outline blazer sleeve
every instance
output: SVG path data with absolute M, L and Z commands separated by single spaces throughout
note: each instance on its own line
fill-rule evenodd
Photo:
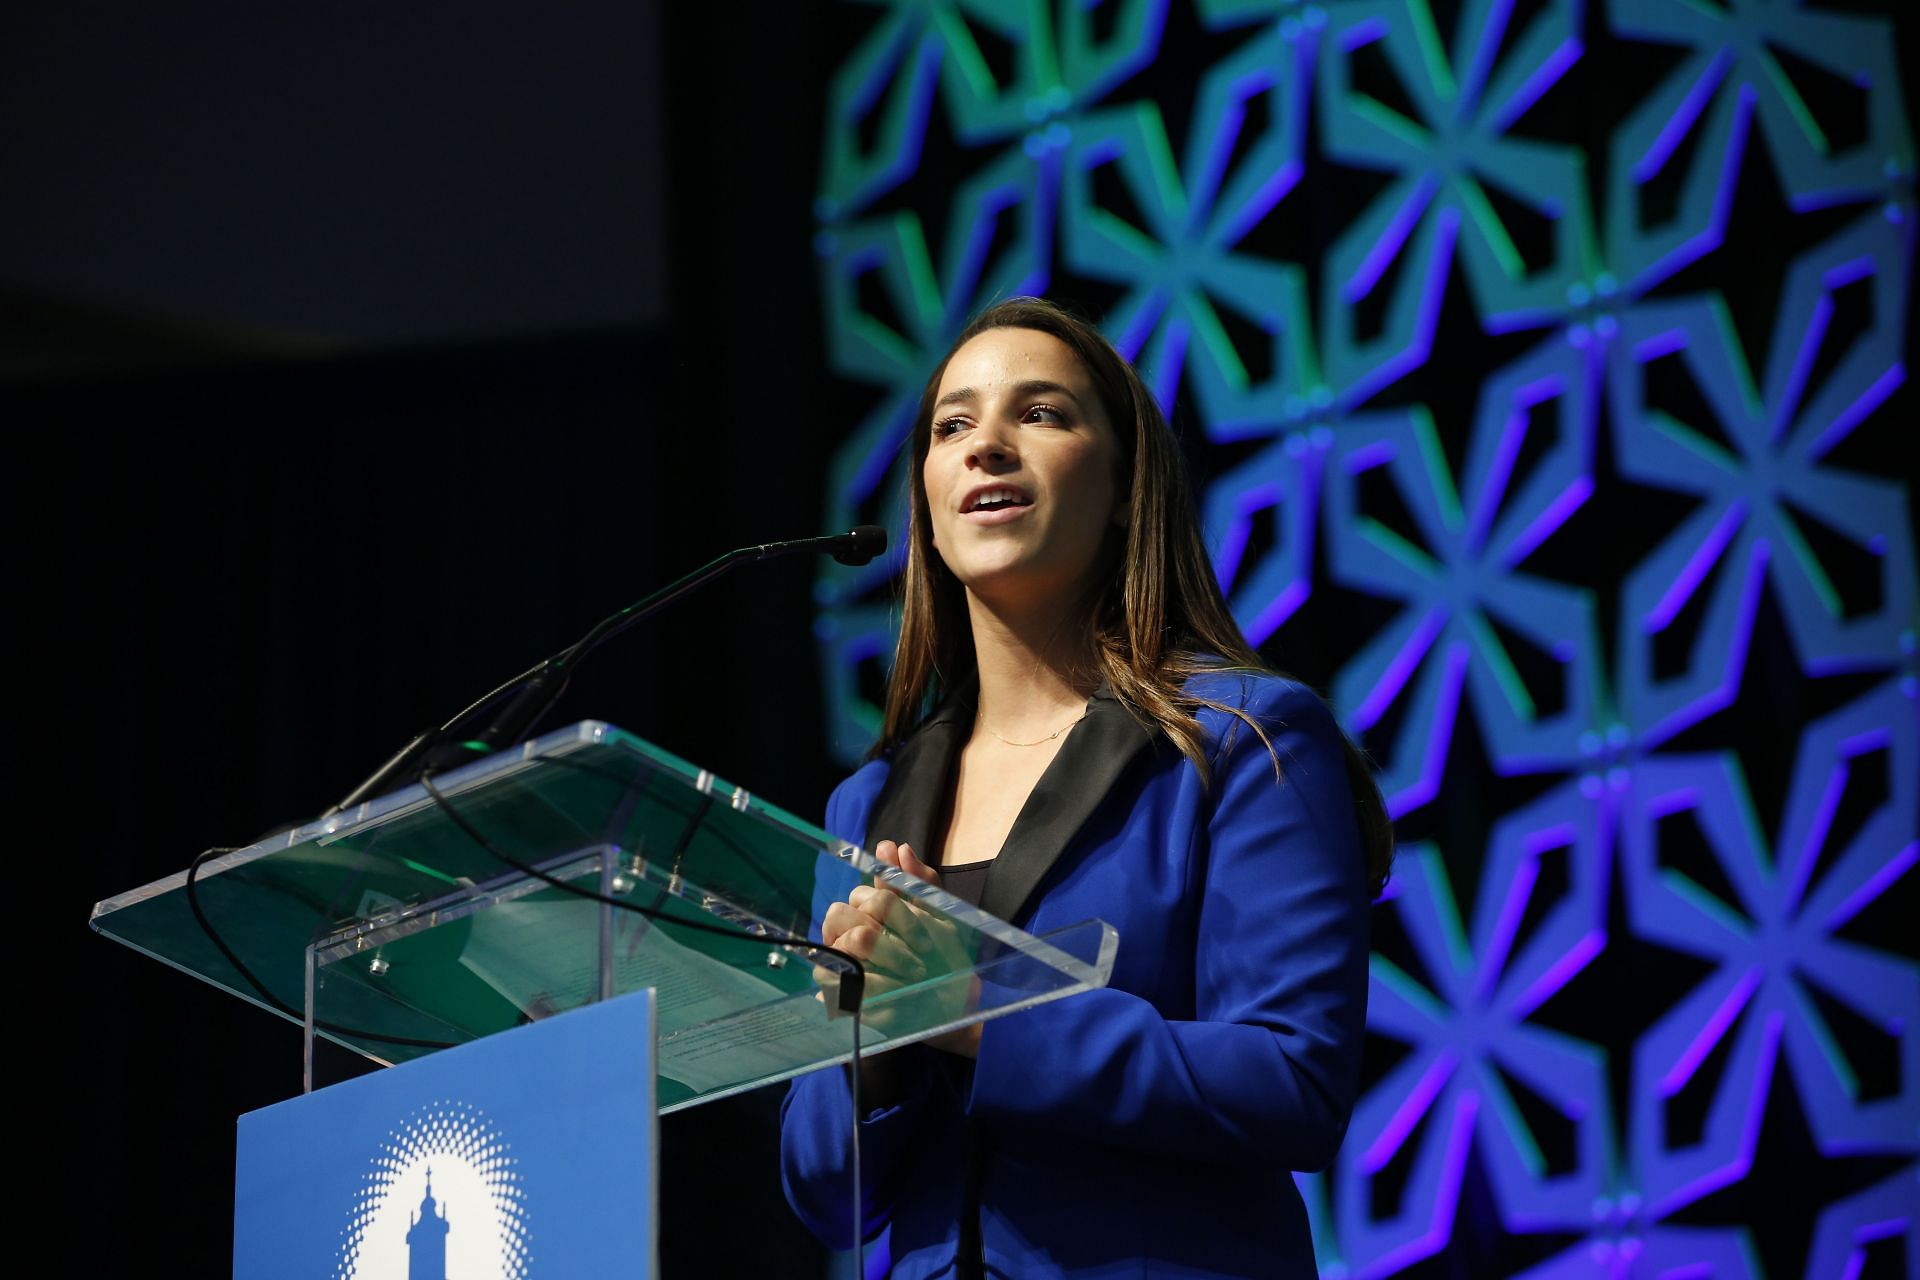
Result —
M 1355 1093 L 1367 995 L 1369 938 L 1364 859 L 1338 727 L 1322 701 L 1300 685 L 1264 681 L 1246 706 L 1269 734 L 1282 769 L 1279 781 L 1265 746 L 1243 725 L 1230 720 L 1215 765 L 1204 829 L 1192 832 L 1191 856 L 1200 861 L 1194 1020 L 1170 1020 L 1140 996 L 1112 988 L 1089 992 L 985 1023 L 969 1103 L 970 1114 L 1009 1132 L 1095 1140 L 1183 1160 L 1284 1162 L 1292 1170 L 1319 1170 L 1330 1163 L 1344 1136 Z
M 783 1100 L 781 1114 L 781 1177 L 785 1196 L 799 1218 L 822 1243 L 837 1250 L 853 1247 L 851 1145 L 852 1102 L 849 1070 L 832 1066 L 796 1079 Z M 863 1225 L 870 1240 L 890 1221 L 894 1190 L 902 1185 L 919 1149 L 916 1139 L 923 1126 L 931 1091 L 946 1085 L 924 1046 L 914 1045 L 892 1051 L 902 1075 L 902 1100 L 888 1108 L 865 1108 L 860 1127 Z M 827 877 L 826 868 L 816 888 L 811 937 L 820 940 L 820 921 L 831 902 L 839 900 L 858 877 Z M 828 800 L 825 829 L 837 835 L 850 831 L 846 782 Z

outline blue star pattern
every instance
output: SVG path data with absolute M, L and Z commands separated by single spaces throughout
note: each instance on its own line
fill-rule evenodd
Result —
M 1066 263 L 1080 275 L 1130 286 L 1104 322 L 1120 350 L 1137 361 L 1150 387 L 1169 405 L 1184 374 L 1198 401 L 1207 430 L 1219 440 L 1266 433 L 1303 417 L 1316 390 L 1325 398 L 1314 355 L 1304 272 L 1301 266 L 1234 253 L 1233 246 L 1293 188 L 1301 174 L 1312 42 L 1305 36 L 1287 37 L 1276 27 L 1210 70 L 1200 84 L 1183 165 L 1176 168 L 1160 113 L 1153 104 L 1142 102 L 1093 114 L 1076 127 L 1063 192 Z M 1218 317 L 1220 306 L 1239 311 L 1269 336 L 1271 375 L 1255 383 Z M 1137 227 L 1097 204 L 1091 173 L 1107 163 L 1115 166 L 1147 225 Z M 1236 157 L 1250 99 L 1266 98 L 1269 127 Z
M 1624 315 L 1612 375 L 1616 453 L 1622 474 L 1641 483 L 1697 495 L 1695 512 L 1629 575 L 1624 587 L 1620 645 L 1622 702 L 1631 721 L 1662 737 L 1725 705 L 1737 689 L 1762 576 L 1779 591 L 1802 664 L 1811 672 L 1885 666 L 1912 639 L 1915 623 L 1915 570 L 1905 485 L 1828 465 L 1825 459 L 1903 382 L 1904 291 L 1911 258 L 1910 219 L 1895 223 L 1874 211 L 1794 264 L 1779 307 L 1764 384 L 1757 388 L 1722 301 L 1713 295 L 1640 305 Z M 1880 607 L 1848 618 L 1828 572 L 1807 541 L 1810 520 L 1836 533 L 1875 559 Z M 1871 290 L 1873 323 L 1847 346 L 1830 374 L 1809 393 L 1808 376 L 1826 344 L 1835 291 L 1857 283 Z M 1710 421 L 1687 423 L 1645 402 L 1646 367 L 1667 356 L 1679 359 L 1702 396 Z M 1710 595 L 1685 675 L 1654 679 L 1651 644 L 1698 591 Z M 1717 564 L 1725 567 L 1711 588 L 1703 582 Z
M 1814 1141 L 1826 1154 L 1920 1151 L 1920 962 L 1853 943 L 1839 932 L 1920 858 L 1915 788 L 1897 786 L 1842 848 L 1827 850 L 1835 812 L 1859 777 L 1859 758 L 1880 751 L 1890 779 L 1920 777 L 1920 726 L 1913 697 L 1891 682 L 1811 726 L 1803 736 L 1776 846 L 1768 849 L 1737 763 L 1725 755 L 1661 757 L 1635 767 L 1622 831 L 1622 870 L 1634 931 L 1645 938 L 1714 961 L 1714 972 L 1662 1017 L 1635 1046 L 1631 1135 L 1644 1196 L 1657 1210 L 1675 1208 L 1747 1173 L 1771 1074 L 1784 1050 Z M 1846 1007 L 1888 1036 L 1897 1057 L 1897 1085 L 1889 1096 L 1865 1101 L 1855 1071 L 1814 999 L 1815 991 Z M 1724 1039 L 1729 1052 L 1700 1141 L 1676 1148 L 1665 1137 L 1665 1102 L 1685 1086 Z M 1696 822 L 1733 897 L 1728 901 L 1662 860 L 1662 822 L 1678 814 Z
M 1324 49 L 1318 104 L 1328 152 L 1348 165 L 1393 173 L 1393 181 L 1328 252 L 1321 302 L 1329 375 L 1345 403 L 1357 403 L 1427 359 L 1450 264 L 1457 253 L 1485 328 L 1496 333 L 1545 323 L 1561 309 L 1570 289 L 1590 274 L 1593 248 L 1584 165 L 1577 150 L 1513 135 L 1513 127 L 1579 57 L 1580 4 L 1559 4 L 1511 39 L 1512 5 L 1501 0 L 1473 0 L 1457 21 L 1452 49 L 1443 47 L 1427 0 L 1380 0 L 1338 7 Z M 1490 186 L 1552 224 L 1553 256 L 1547 265 L 1529 270 L 1487 191 Z M 1356 52 L 1377 44 L 1417 118 L 1411 118 L 1351 83 Z M 1384 330 L 1369 340 L 1356 334 L 1358 304 L 1379 289 L 1393 289 Z M 1398 263 L 1397 285 L 1383 278 Z
M 840 67 L 830 83 L 818 213 L 827 222 L 857 215 L 911 174 L 919 162 L 937 89 L 957 137 L 967 144 L 999 143 L 1050 117 L 1098 98 L 1151 60 L 1157 50 L 1166 0 L 1114 0 L 1108 7 L 1124 9 L 1105 38 L 1094 34 L 1085 7 L 1069 8 L 1057 32 L 1046 0 L 879 0 L 887 12 Z M 998 82 L 982 49 L 982 36 L 1010 45 L 1017 65 L 1007 83 Z
M 1310 592 L 1320 483 L 1333 432 L 1324 426 L 1289 433 L 1209 485 L 1202 515 L 1218 580 L 1240 629 L 1251 644 L 1260 645 L 1303 604 Z M 1268 511 L 1282 533 L 1275 547 L 1244 564 L 1256 517 Z
M 1911 509 L 1909 354 L 1915 161 L 1892 18 L 1784 0 L 1066 0 L 851 0 L 869 19 L 833 79 L 816 207 L 831 368 L 873 398 L 832 461 L 825 524 L 904 523 L 902 454 L 918 392 L 954 333 L 991 299 L 1042 290 L 1087 307 L 1149 382 L 1205 482 L 1196 495 L 1217 579 L 1244 634 L 1276 663 L 1316 682 L 1370 753 L 1405 842 L 1378 918 L 1404 941 L 1375 952 L 1369 1018 L 1371 1076 L 1334 1167 L 1300 1178 L 1323 1276 L 1384 1276 L 1445 1254 L 1475 1276 L 1855 1275 L 1871 1250 L 1920 1251 L 1920 963 L 1898 925 L 1920 880 L 1920 582 Z M 895 635 L 895 558 L 821 573 L 816 624 L 834 753 L 852 764 L 879 728 L 872 692 Z M 1770 1124 L 1785 1100 L 1834 1178 L 1769 1164 Z M 1742 1182 L 1793 1212 L 1729 1218 L 1719 1195 Z M 1763 171 L 1778 201 L 1735 199 Z
M 1437 794 L 1463 686 L 1486 738 L 1495 768 L 1510 773 L 1569 767 L 1580 755 L 1581 735 L 1598 715 L 1602 666 L 1590 593 L 1514 570 L 1592 491 L 1593 402 L 1589 359 L 1563 341 L 1549 339 L 1486 384 L 1480 399 L 1464 494 L 1457 492 L 1428 415 L 1419 409 L 1349 421 L 1339 431 L 1328 487 L 1332 577 L 1365 592 L 1401 600 L 1407 607 L 1342 669 L 1332 693 L 1350 729 L 1365 733 L 1399 699 L 1409 703 L 1395 741 L 1383 755 L 1383 788 L 1396 817 L 1428 802 Z M 1518 674 L 1496 624 L 1550 656 L 1561 672 L 1562 706 L 1542 715 Z M 1358 500 L 1359 476 L 1384 467 L 1418 528 L 1418 544 L 1365 513 Z M 1549 400 L 1562 404 L 1561 429 L 1540 463 L 1515 485 L 1512 464 L 1534 422 L 1532 411 Z
M 1832 1276 L 1858 1276 L 1862 1271 L 1866 1246 L 1882 1240 L 1899 1239 L 1906 1275 L 1920 1275 L 1920 1189 L 1920 1164 L 1905 1167 L 1881 1183 L 1831 1205 L 1821 1216 L 1805 1269 L 1806 1280 Z
M 1838 203 L 1892 198 L 1912 180 L 1913 148 L 1891 41 L 1879 22 L 1866 17 L 1810 11 L 1797 0 L 1733 0 L 1722 6 L 1660 0 L 1616 0 L 1607 7 L 1611 28 L 1630 39 L 1685 48 L 1687 56 L 1659 87 L 1643 101 L 1612 136 L 1607 197 L 1608 259 L 1634 291 L 1649 288 L 1720 243 L 1730 214 L 1733 186 L 1748 133 L 1756 119 L 1795 209 L 1811 209 Z M 1781 49 L 1850 84 L 1865 99 L 1866 135 L 1852 147 L 1837 147 L 1782 64 Z M 1638 208 L 1646 186 L 1684 166 L 1675 212 L 1664 221 L 1648 227 Z M 1693 146 L 1691 165 L 1681 155 L 1684 142 Z
M 1423 982 L 1380 955 L 1373 960 L 1368 1028 L 1413 1049 L 1357 1106 L 1334 1178 L 1338 1196 L 1338 1234 L 1347 1267 L 1364 1276 L 1431 1255 L 1448 1239 L 1470 1144 L 1484 1159 L 1505 1222 L 1518 1231 L 1583 1227 L 1610 1176 L 1611 1132 L 1602 1049 L 1529 1022 L 1530 1016 L 1597 955 L 1605 943 L 1606 806 L 1571 783 L 1502 820 L 1491 836 L 1470 936 L 1459 917 L 1441 854 L 1429 844 L 1403 850 L 1391 901 L 1426 975 Z M 1527 1088 L 1574 1127 L 1576 1157 L 1570 1170 L 1553 1175 L 1513 1098 L 1514 1087 Z M 1418 1144 L 1398 1213 L 1375 1219 L 1368 1182 L 1408 1146 L 1423 1123 L 1429 1130 Z M 1541 882 L 1541 861 L 1550 854 L 1565 858 L 1568 890 L 1548 904 L 1530 934 L 1518 935 Z

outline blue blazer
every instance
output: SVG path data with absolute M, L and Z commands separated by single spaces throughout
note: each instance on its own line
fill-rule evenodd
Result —
M 1276 676 L 1212 671 L 1190 681 L 1190 692 L 1249 711 L 1269 734 L 1281 768 L 1238 718 L 1203 709 L 1211 784 L 1161 734 L 1147 730 L 1103 689 L 1035 787 L 988 876 L 981 907 L 1037 935 L 1097 916 L 1118 928 L 1118 950 L 1109 986 L 986 1022 L 975 1063 L 920 1045 L 897 1050 L 909 1085 L 903 1103 L 865 1115 L 861 1128 L 864 1219 L 871 1233 L 887 1226 L 898 1280 L 951 1274 L 968 1205 L 976 1201 L 986 1272 L 1006 1277 L 1313 1276 L 1308 1220 L 1290 1172 L 1324 1168 L 1341 1145 L 1353 1100 L 1365 1017 L 1369 937 L 1364 858 L 1339 730 L 1325 705 L 1306 687 Z M 973 708 L 956 699 L 886 758 L 869 763 L 837 788 L 827 806 L 826 829 L 865 847 L 889 838 L 929 851 Z M 790 1204 L 823 1243 L 851 1246 L 850 1093 L 844 1069 L 797 1080 L 783 1105 L 782 1177 Z

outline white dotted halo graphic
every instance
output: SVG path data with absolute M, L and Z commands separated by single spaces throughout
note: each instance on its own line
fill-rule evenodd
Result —
M 407 1235 L 428 1193 L 429 1176 L 437 1214 L 447 1219 L 446 1274 L 465 1280 L 525 1280 L 530 1258 L 530 1237 L 523 1181 L 510 1148 L 481 1109 L 457 1100 L 437 1100 L 418 1109 L 387 1135 L 356 1193 L 349 1222 L 344 1231 L 335 1280 L 408 1280 L 410 1255 Z

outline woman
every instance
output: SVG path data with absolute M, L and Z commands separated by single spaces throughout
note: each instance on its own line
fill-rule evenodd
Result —
M 904 614 L 882 737 L 872 760 L 833 793 L 826 828 L 1036 934 L 1098 916 L 1117 927 L 1120 943 L 1109 985 L 881 1056 L 863 1064 L 861 1136 L 864 1222 L 890 1226 L 894 1276 L 1313 1275 L 1312 1245 L 1291 1171 L 1325 1167 L 1342 1141 L 1356 1084 L 1367 988 L 1368 902 L 1385 880 L 1392 839 L 1377 789 L 1323 704 L 1304 687 L 1263 670 L 1220 600 L 1164 418 L 1134 371 L 1094 329 L 1045 301 L 1014 298 L 978 316 L 928 383 L 915 421 Z M 838 1248 L 851 1244 L 848 1075 L 822 1071 L 795 1083 L 783 1109 L 783 1177 L 790 1202 L 815 1233 Z M 905 899 L 869 886 L 825 911 L 822 941 L 876 964 L 910 937 Z

